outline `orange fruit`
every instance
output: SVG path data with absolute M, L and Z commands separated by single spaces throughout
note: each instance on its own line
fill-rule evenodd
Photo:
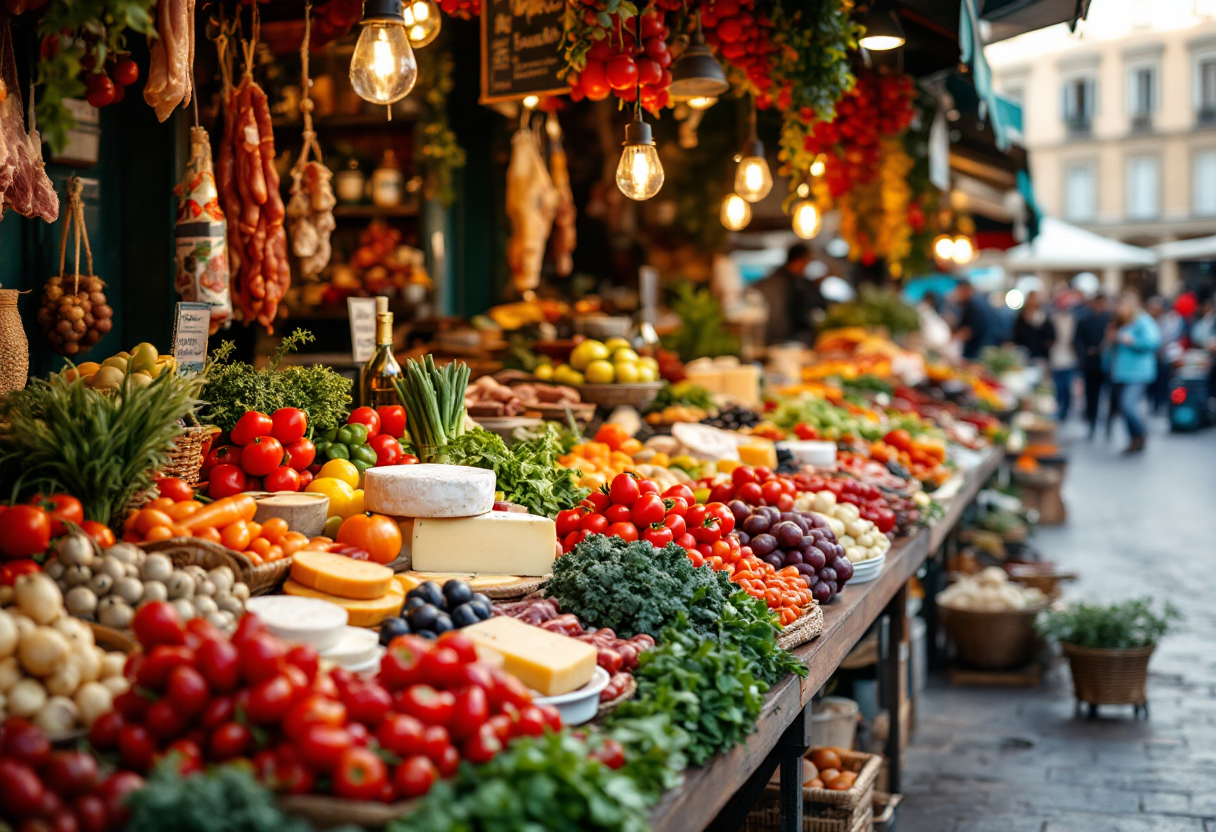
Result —
M 820 769 L 820 778 L 827 788 L 831 788 L 834 781 L 838 778 L 840 774 L 839 770 L 832 768 Z
M 839 771 L 842 767 L 842 761 L 839 754 L 834 750 L 830 748 L 818 748 L 811 753 L 810 760 L 820 771 L 827 769 L 833 769 Z M 826 783 L 828 778 L 824 778 Z

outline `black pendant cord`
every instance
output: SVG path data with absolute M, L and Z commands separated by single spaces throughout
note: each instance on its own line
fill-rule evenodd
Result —
M 635 119 L 642 121 L 640 95 L 640 68 L 635 75 Z M 640 47 L 642 43 L 641 28 L 640 20 L 642 12 L 640 10 L 635 16 L 635 48 Z

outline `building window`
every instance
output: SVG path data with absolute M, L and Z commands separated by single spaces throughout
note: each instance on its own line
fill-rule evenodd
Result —
M 1200 58 L 1196 66 L 1197 106 L 1197 120 L 1202 125 L 1211 125 L 1216 124 L 1216 55 Z
M 1096 202 L 1094 167 L 1090 164 L 1073 164 L 1066 169 L 1065 186 L 1064 212 L 1066 219 L 1077 222 L 1088 222 L 1094 218 Z
M 1153 114 L 1157 108 L 1156 69 L 1153 65 L 1144 65 L 1131 68 L 1128 74 L 1128 109 L 1133 130 L 1151 130 Z
M 1064 89 L 1064 116 L 1069 136 L 1087 136 L 1091 133 L 1093 117 L 1096 110 L 1095 86 L 1094 79 L 1089 77 L 1075 77 L 1066 81 Z
M 1159 163 L 1157 158 L 1151 155 L 1131 158 L 1128 163 L 1126 198 L 1126 216 L 1131 219 L 1155 219 L 1159 213 Z
M 1025 92 L 1024 87 L 1017 85 L 1011 85 L 1005 87 L 1001 92 L 1002 96 L 1010 101 L 1024 106 L 1024 100 Z
M 1207 217 L 1216 216 L 1216 150 L 1210 150 L 1195 154 L 1193 161 L 1192 194 L 1192 207 L 1194 215 Z

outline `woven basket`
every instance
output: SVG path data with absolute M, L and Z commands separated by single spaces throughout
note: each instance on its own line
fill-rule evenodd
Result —
M 841 751 L 842 770 L 858 772 L 858 776 L 852 788 L 842 791 L 803 787 L 803 832 L 870 832 L 873 828 L 873 795 L 875 783 L 882 766 L 882 756 Z M 779 786 L 769 785 L 755 808 L 748 815 L 743 832 L 780 832 Z
M 279 795 L 276 799 L 280 807 L 288 814 L 305 819 L 316 829 L 325 829 L 356 826 L 365 829 L 378 829 L 412 811 L 417 805 L 416 801 L 400 801 L 392 804 L 373 801 L 358 801 L 322 795 Z
M 777 637 L 777 645 L 783 649 L 790 650 L 814 639 L 822 633 L 824 622 L 824 614 L 821 606 L 816 601 L 809 610 L 789 625 L 781 629 Z
M 228 549 L 221 545 L 193 538 L 172 538 L 161 541 L 139 544 L 146 552 L 159 552 L 167 555 L 176 566 L 196 565 L 208 570 L 226 565 L 232 569 L 237 580 L 248 585 L 251 596 L 268 594 L 279 588 L 286 579 L 291 569 L 292 558 L 288 557 L 268 563 L 256 564 L 245 554 Z
M 175 438 L 173 448 L 168 452 L 166 465 L 159 471 L 153 474 L 153 478 L 172 477 L 180 478 L 192 487 L 197 486 L 200 479 L 201 467 L 214 439 L 221 432 L 218 428 L 207 426 L 188 426 L 183 428 L 183 433 Z M 124 515 L 142 508 L 160 495 L 157 489 L 153 486 L 135 493 L 127 503 Z
M 1147 704 L 1146 689 L 1149 662 L 1156 645 L 1127 649 L 1106 649 L 1082 647 L 1065 643 L 1060 648 L 1069 661 L 1076 700 L 1093 705 L 1143 705 Z
M 0 394 L 24 389 L 28 380 L 29 358 L 28 344 L 19 313 L 17 304 L 20 293 L 15 290 L 5 289 L 0 291 Z
M 602 720 L 614 711 L 624 702 L 630 699 L 635 695 L 637 688 L 637 683 L 635 678 L 631 674 L 629 684 L 625 691 L 617 697 L 611 700 L 600 703 L 597 712 L 595 720 Z
M 87 622 L 93 633 L 95 645 L 108 652 L 116 651 L 130 654 L 138 649 L 139 645 L 130 632 L 109 627 L 93 622 Z
M 956 647 L 959 660 L 965 665 L 980 669 L 1010 669 L 1025 666 L 1034 658 L 1040 643 L 1032 625 L 1040 608 L 1017 611 L 984 612 L 964 610 L 938 605 L 946 631 Z
M 663 386 L 663 382 L 650 382 L 648 383 L 591 384 L 581 385 L 577 388 L 583 401 L 608 409 L 624 406 L 630 406 L 640 410 L 644 408 L 654 400 Z

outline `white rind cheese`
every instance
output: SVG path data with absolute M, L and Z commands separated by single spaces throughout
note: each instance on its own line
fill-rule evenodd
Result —
M 556 527 L 554 521 L 547 518 L 512 512 L 492 511 L 478 517 L 455 519 L 415 518 L 402 521 L 403 553 L 412 557 L 412 569 L 419 572 L 452 572 L 468 574 L 492 574 L 522 576 L 542 576 L 551 573 L 555 556 Z
M 492 471 L 472 467 L 436 464 L 416 464 L 371 468 L 365 472 L 364 503 L 367 511 L 398 517 L 425 518 L 470 518 L 490 512 L 494 502 L 496 479 Z

